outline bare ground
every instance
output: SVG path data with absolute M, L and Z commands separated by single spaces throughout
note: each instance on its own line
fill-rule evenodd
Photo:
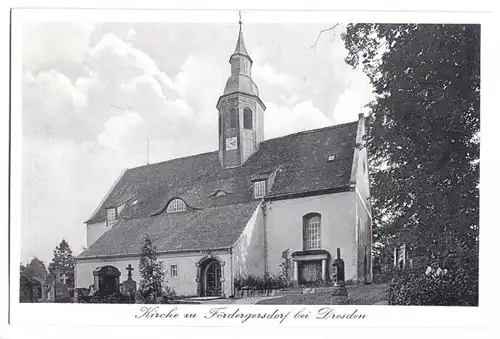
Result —
M 386 289 L 388 285 L 386 282 L 382 284 L 375 284 L 351 286 L 348 287 L 348 304 L 355 305 L 363 305 L 386 304 Z M 286 295 L 276 298 L 259 300 L 256 304 L 283 305 L 325 305 L 332 304 L 332 299 L 331 292 L 319 292 L 307 294 Z

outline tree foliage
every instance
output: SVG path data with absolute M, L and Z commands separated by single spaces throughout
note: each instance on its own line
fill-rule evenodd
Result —
M 46 280 L 47 276 L 47 270 L 45 265 L 43 261 L 35 257 L 26 266 L 22 265 L 21 266 L 21 273 L 27 274 L 26 275 L 30 278 L 37 278 L 44 282 Z
M 289 249 L 288 249 L 282 252 L 282 260 L 279 266 L 281 270 L 281 275 L 287 284 L 291 283 L 292 276 L 291 278 L 291 273 L 293 269 L 293 264 L 291 258 L 290 259 Z
M 55 279 L 58 272 L 60 277 L 64 274 L 67 276 L 67 285 L 72 286 L 74 285 L 74 257 L 71 249 L 67 241 L 64 238 L 54 250 L 54 256 L 51 263 L 49 265 L 48 269 L 51 279 Z
M 159 261 L 157 255 L 157 249 L 152 239 L 146 234 L 141 252 L 139 267 L 141 279 L 139 285 L 139 298 L 142 303 L 150 303 L 155 304 L 164 302 L 164 299 L 173 299 L 175 293 L 168 285 L 166 278 L 165 270 L 162 261 Z
M 342 37 L 348 52 L 346 62 L 354 67 L 362 67 L 372 83 L 376 98 L 370 105 L 372 113 L 368 118 L 366 144 L 370 154 L 372 199 L 374 219 L 374 240 L 383 245 L 404 241 L 414 246 L 424 246 L 428 249 L 430 258 L 440 258 L 450 250 L 475 248 L 479 233 L 479 128 L 480 80 L 480 25 L 382 24 L 350 24 Z

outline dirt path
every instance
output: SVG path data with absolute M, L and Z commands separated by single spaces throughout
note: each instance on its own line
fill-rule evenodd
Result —
M 369 305 L 378 304 L 386 301 L 386 293 L 387 283 L 382 284 L 358 285 L 356 286 L 348 287 L 348 304 L 355 305 Z M 256 302 L 259 304 L 290 305 L 327 305 L 332 303 L 331 292 L 316 292 L 318 293 L 291 295 L 287 295 L 267 300 L 263 300 Z

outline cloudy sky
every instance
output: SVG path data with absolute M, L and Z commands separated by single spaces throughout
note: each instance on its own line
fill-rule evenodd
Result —
M 145 164 L 148 130 L 150 135 L 150 163 L 217 149 L 217 111 L 215 106 L 230 73 L 228 60 L 235 47 L 239 24 L 146 23 L 79 23 L 43 23 L 24 25 L 22 47 L 23 58 L 22 119 L 23 140 L 22 205 L 22 262 L 29 261 L 35 256 L 48 263 L 57 244 L 65 237 L 76 255 L 85 245 L 85 221 L 92 213 L 123 169 Z M 315 48 L 311 49 L 320 31 L 332 25 L 243 24 L 246 47 L 254 61 L 252 75 L 267 109 L 265 113 L 265 139 L 305 130 L 356 120 L 362 106 L 372 99 L 371 88 L 367 78 L 361 71 L 352 69 L 343 61 L 347 53 L 340 37 L 343 26 L 322 35 Z

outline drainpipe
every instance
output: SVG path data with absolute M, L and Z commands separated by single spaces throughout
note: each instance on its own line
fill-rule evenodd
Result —
M 233 268 L 233 254 L 232 247 L 229 248 L 230 258 L 230 293 L 234 298 L 234 285 Z
M 267 217 L 266 208 L 266 203 L 263 199 L 262 201 L 262 205 L 261 205 L 263 213 L 263 224 L 264 234 L 263 238 L 264 246 L 264 276 L 268 276 L 268 247 L 267 226 L 267 220 L 266 215 Z

